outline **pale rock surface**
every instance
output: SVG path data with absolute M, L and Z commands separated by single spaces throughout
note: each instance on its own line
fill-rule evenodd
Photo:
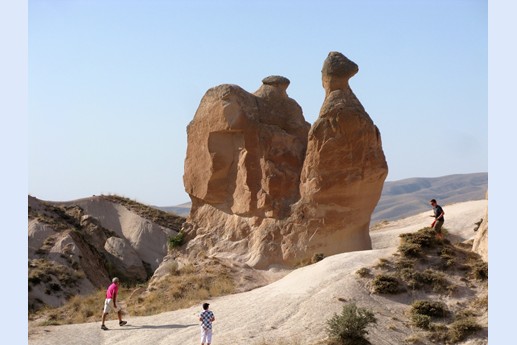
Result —
M 89 215 L 95 219 L 102 227 L 114 231 L 118 237 L 126 239 L 131 246 L 139 256 L 141 260 L 149 264 L 152 270 L 156 269 L 167 252 L 167 245 L 169 237 L 177 233 L 173 230 L 160 226 L 147 219 L 141 217 L 120 204 L 114 203 L 100 197 L 92 197 L 74 201 L 73 203 L 79 206 Z M 87 219 L 82 220 L 87 222 Z
M 141 260 L 135 250 L 131 246 L 127 240 L 116 237 L 111 237 L 106 240 L 104 247 L 105 250 L 116 258 L 115 262 L 119 271 L 127 273 L 125 275 L 144 281 L 147 276 L 146 271 Z
M 56 233 L 52 228 L 52 227 L 46 224 L 42 223 L 36 219 L 30 219 L 28 223 L 28 253 L 29 257 L 33 257 L 36 252 L 43 244 L 46 239 Z
M 488 262 L 488 206 L 487 206 L 483 220 L 479 227 L 475 238 L 473 244 L 473 251 L 478 253 L 482 258 L 486 262 Z M 486 197 L 488 200 L 488 191 Z

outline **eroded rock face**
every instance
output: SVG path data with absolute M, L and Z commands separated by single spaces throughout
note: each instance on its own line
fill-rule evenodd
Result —
M 113 261 L 118 271 L 125 272 L 127 276 L 136 278 L 144 281 L 147 276 L 145 268 L 137 253 L 126 239 L 115 237 L 109 237 L 106 241 L 104 247 L 105 250 L 114 257 Z
M 289 81 L 284 77 L 273 76 L 263 79 L 263 85 L 252 95 L 236 85 L 221 85 L 208 90 L 202 100 L 193 120 L 187 128 L 188 142 L 184 179 L 185 188 L 192 198 L 192 209 L 208 204 L 225 213 L 239 215 L 244 217 L 283 218 L 288 215 L 290 205 L 299 198 L 298 182 L 306 148 L 309 125 L 304 119 L 301 108 L 295 101 L 288 97 L 286 91 Z
M 318 253 L 329 255 L 346 251 L 370 249 L 369 224 L 371 215 L 379 199 L 387 172 L 387 166 L 382 149 L 380 133 L 348 85 L 348 79 L 358 71 L 357 65 L 339 53 L 331 52 L 323 65 L 322 76 L 326 96 L 319 118 L 310 130 L 299 105 L 286 94 L 289 79 L 278 76 L 264 78 L 263 84 L 253 95 L 234 85 L 221 85 L 208 90 L 187 130 L 188 142 L 184 179 L 185 188 L 192 200 L 192 209 L 184 228 L 190 240 L 186 251 L 190 256 L 207 255 L 234 259 L 257 268 L 266 268 L 274 264 L 294 265 Z
M 488 207 L 487 207 L 484 218 L 479 227 L 475 238 L 473 244 L 472 250 L 480 255 L 482 259 L 486 262 L 488 262 Z M 488 199 L 488 191 L 485 198 Z
M 307 152 L 301 176 L 301 199 L 295 206 L 292 218 L 294 226 L 286 236 L 286 241 L 283 246 L 285 254 L 293 250 L 289 248 L 315 253 L 319 252 L 328 255 L 349 251 L 372 249 L 369 234 L 370 218 L 380 197 L 388 169 L 383 150 L 379 131 L 349 86 L 348 79 L 358 72 L 358 66 L 339 52 L 331 52 L 324 63 L 322 71 L 323 85 L 326 95 L 319 117 L 310 130 Z

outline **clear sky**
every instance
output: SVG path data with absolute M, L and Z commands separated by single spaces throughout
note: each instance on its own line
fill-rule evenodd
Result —
M 226 83 L 238 84 L 249 92 L 256 92 L 265 76 L 282 75 L 291 80 L 287 93 L 300 104 L 307 122 L 314 123 L 325 95 L 321 83 L 321 67 L 329 51 L 339 51 L 359 65 L 359 72 L 349 83 L 380 131 L 389 168 L 388 180 L 488 171 L 488 1 L 475 0 L 339 1 L 234 1 L 28 0 L 28 18 L 28 193 L 43 200 L 64 201 L 101 194 L 116 193 L 151 205 L 170 206 L 191 200 L 184 191 L 182 179 L 187 138 L 186 130 L 207 88 Z

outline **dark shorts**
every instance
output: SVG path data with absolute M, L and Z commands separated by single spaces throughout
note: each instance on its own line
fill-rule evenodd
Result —
M 436 224 L 435 222 L 434 228 L 435 232 L 440 233 L 441 233 L 441 229 L 443 224 L 444 224 L 444 221 L 436 221 Z

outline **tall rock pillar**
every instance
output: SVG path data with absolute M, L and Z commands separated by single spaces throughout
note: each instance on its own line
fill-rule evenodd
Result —
M 382 148 L 380 132 L 351 89 L 348 82 L 350 78 L 358 72 L 358 66 L 339 52 L 331 52 L 324 62 L 322 72 L 322 83 L 325 90 L 325 99 L 318 118 L 310 129 L 306 156 L 301 175 L 300 191 L 301 199 L 294 207 L 292 216 L 293 226 L 287 231 L 284 243 L 284 257 L 288 258 L 300 252 L 306 257 L 316 253 L 328 255 L 344 252 L 371 249 L 369 230 L 370 218 L 380 197 L 384 182 L 388 172 L 388 168 Z

